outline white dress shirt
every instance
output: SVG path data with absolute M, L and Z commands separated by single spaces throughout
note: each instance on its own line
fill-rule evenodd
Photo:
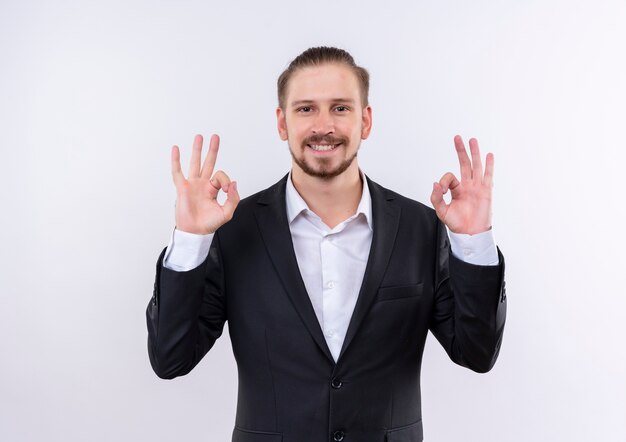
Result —
M 337 361 L 358 296 L 363 279 L 373 237 L 371 199 L 366 179 L 362 177 L 364 183 L 361 198 L 355 214 L 331 229 L 310 209 L 294 187 L 290 174 L 286 188 L 286 201 L 287 213 L 294 249 L 301 275 L 332 356 Z
M 316 315 L 331 353 L 336 362 L 339 355 L 358 296 L 365 271 L 373 234 L 371 197 L 365 176 L 361 173 L 363 184 L 362 195 L 355 214 L 331 229 L 307 205 L 295 188 L 289 175 L 286 188 L 286 208 L 293 245 L 299 269 Z M 174 271 L 188 271 L 200 265 L 208 254 L 213 235 L 197 235 L 174 230 L 164 258 L 164 266 Z M 498 265 L 498 257 L 492 230 L 476 235 L 466 235 L 449 232 L 452 252 L 458 258 L 466 262 L 479 265 Z

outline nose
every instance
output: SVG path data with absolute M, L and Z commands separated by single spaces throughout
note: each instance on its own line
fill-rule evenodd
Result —
M 324 135 L 334 133 L 334 120 L 332 116 L 329 111 L 325 110 L 320 110 L 315 119 L 313 123 L 312 132 L 319 135 Z

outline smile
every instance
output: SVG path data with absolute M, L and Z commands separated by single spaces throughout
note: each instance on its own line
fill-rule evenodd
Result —
M 320 151 L 321 152 L 334 150 L 336 147 L 340 145 L 341 144 L 327 145 L 317 145 L 307 144 L 308 147 L 316 151 Z

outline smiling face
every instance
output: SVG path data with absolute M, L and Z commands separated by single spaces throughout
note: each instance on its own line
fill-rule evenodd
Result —
M 358 171 L 356 159 L 361 140 L 368 138 L 371 128 L 371 106 L 362 107 L 359 85 L 357 78 L 350 67 L 340 64 L 324 64 L 298 69 L 291 77 L 288 84 L 284 108 L 277 108 L 278 129 L 281 139 L 288 142 L 294 165 L 309 176 L 329 180 L 343 173 L 347 170 Z

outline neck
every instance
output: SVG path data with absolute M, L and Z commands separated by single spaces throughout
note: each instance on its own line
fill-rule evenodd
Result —
M 355 160 L 347 170 L 338 176 L 330 179 L 323 179 L 307 175 L 297 165 L 293 164 L 291 177 L 295 188 L 311 210 L 319 216 L 326 225 L 332 228 L 356 213 L 362 194 L 363 184 L 357 162 Z

